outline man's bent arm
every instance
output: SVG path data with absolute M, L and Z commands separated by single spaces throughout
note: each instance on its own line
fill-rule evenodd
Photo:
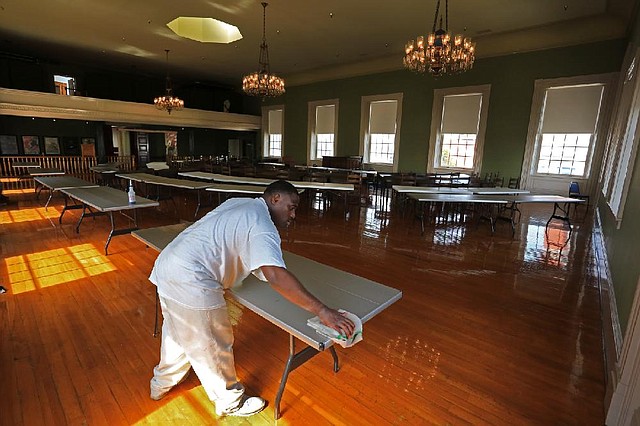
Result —
M 354 325 L 351 321 L 336 310 L 329 308 L 309 292 L 292 273 L 284 268 L 275 266 L 263 266 L 261 269 L 264 275 L 273 288 L 291 302 L 318 316 L 321 321 L 326 325 L 336 330 L 349 336 L 354 332 Z

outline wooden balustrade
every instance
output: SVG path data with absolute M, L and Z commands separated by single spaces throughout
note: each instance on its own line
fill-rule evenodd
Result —
M 95 181 L 95 175 L 90 168 L 98 164 L 97 157 L 63 156 L 4 156 L 0 157 L 0 175 L 3 179 L 3 185 L 5 189 L 13 189 L 29 187 L 33 186 L 32 180 L 19 179 L 25 175 L 25 168 L 21 167 L 12 167 L 16 163 L 38 163 L 41 168 L 56 169 L 63 170 L 66 174 L 90 181 Z M 135 156 L 107 156 L 107 163 L 116 164 L 123 172 L 135 170 L 136 166 L 136 160 Z

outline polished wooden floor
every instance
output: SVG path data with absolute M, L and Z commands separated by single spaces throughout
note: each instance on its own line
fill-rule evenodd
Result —
M 344 220 L 342 203 L 324 204 L 313 200 L 301 206 L 296 224 L 282 236 L 284 249 L 402 290 L 403 298 L 364 326 L 364 340 L 349 350 L 338 348 L 342 369 L 335 375 L 329 354 L 321 354 L 291 374 L 282 402 L 281 425 L 380 425 L 384 424 L 491 425 L 603 425 L 604 387 L 600 313 L 588 219 L 577 218 L 572 234 L 557 223 L 544 230 L 551 205 L 526 207 L 513 239 L 508 224 L 500 224 L 492 236 L 488 224 L 435 218 L 421 236 L 419 223 L 409 214 L 389 213 L 385 200 L 375 198 L 369 207 L 350 206 L 348 221 Z M 195 374 L 158 402 L 150 400 L 148 383 L 158 358 L 160 339 L 152 337 L 154 317 L 154 289 L 147 279 L 156 254 L 129 235 L 114 237 L 106 257 L 103 250 L 109 227 L 108 218 L 85 219 L 78 234 L 74 228 L 79 212 L 71 211 L 59 225 L 60 198 L 46 211 L 30 192 L 10 191 L 11 204 L 0 209 L 0 283 L 8 292 L 0 295 L 0 425 L 273 424 L 273 406 L 249 419 L 218 419 Z M 238 375 L 249 391 L 273 401 L 288 351 L 288 335 L 250 311 L 229 300 L 236 336 L 235 350 Z M 141 228 L 173 223 L 193 215 L 193 200 L 178 196 L 178 201 L 140 212 Z

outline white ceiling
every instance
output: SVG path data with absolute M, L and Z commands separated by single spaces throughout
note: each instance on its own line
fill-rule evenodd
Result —
M 170 49 L 170 68 L 172 76 L 202 81 L 216 81 L 240 87 L 242 75 L 256 70 L 262 33 L 262 5 L 256 0 L 0 0 L 0 51 L 17 53 L 67 62 L 78 62 L 162 76 L 166 70 L 164 49 Z M 314 1 L 292 0 L 271 0 L 267 9 L 267 38 L 272 72 L 287 78 L 287 84 L 299 84 L 318 80 L 400 68 L 405 43 L 416 36 L 430 32 L 433 24 L 436 0 L 421 1 L 409 0 L 330 0 Z M 472 37 L 477 44 L 477 56 L 484 57 L 624 37 L 634 10 L 636 0 L 451 0 L 449 6 L 449 30 Z M 211 17 L 237 26 L 244 38 L 228 45 L 206 44 L 176 36 L 166 25 L 178 16 Z

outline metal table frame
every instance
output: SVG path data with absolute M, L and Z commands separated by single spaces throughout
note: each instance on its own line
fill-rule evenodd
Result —
M 141 197 L 136 196 L 136 203 L 132 204 L 129 203 L 127 193 L 110 187 L 100 186 L 76 188 L 67 188 L 59 190 L 65 195 L 65 206 L 62 211 L 59 218 L 60 225 L 64 214 L 67 210 L 78 209 L 83 209 L 75 228 L 77 233 L 79 233 L 79 229 L 84 217 L 94 217 L 98 215 L 108 214 L 110 219 L 111 229 L 105 245 L 105 255 L 108 255 L 108 247 L 113 236 L 128 234 L 138 229 L 137 218 L 137 209 L 142 208 L 159 206 L 158 202 Z M 133 221 L 134 227 L 116 229 L 115 225 L 114 212 L 119 212 L 128 218 Z M 68 205 L 70 199 L 79 201 L 81 204 Z M 132 210 L 133 216 L 126 215 L 123 211 Z

